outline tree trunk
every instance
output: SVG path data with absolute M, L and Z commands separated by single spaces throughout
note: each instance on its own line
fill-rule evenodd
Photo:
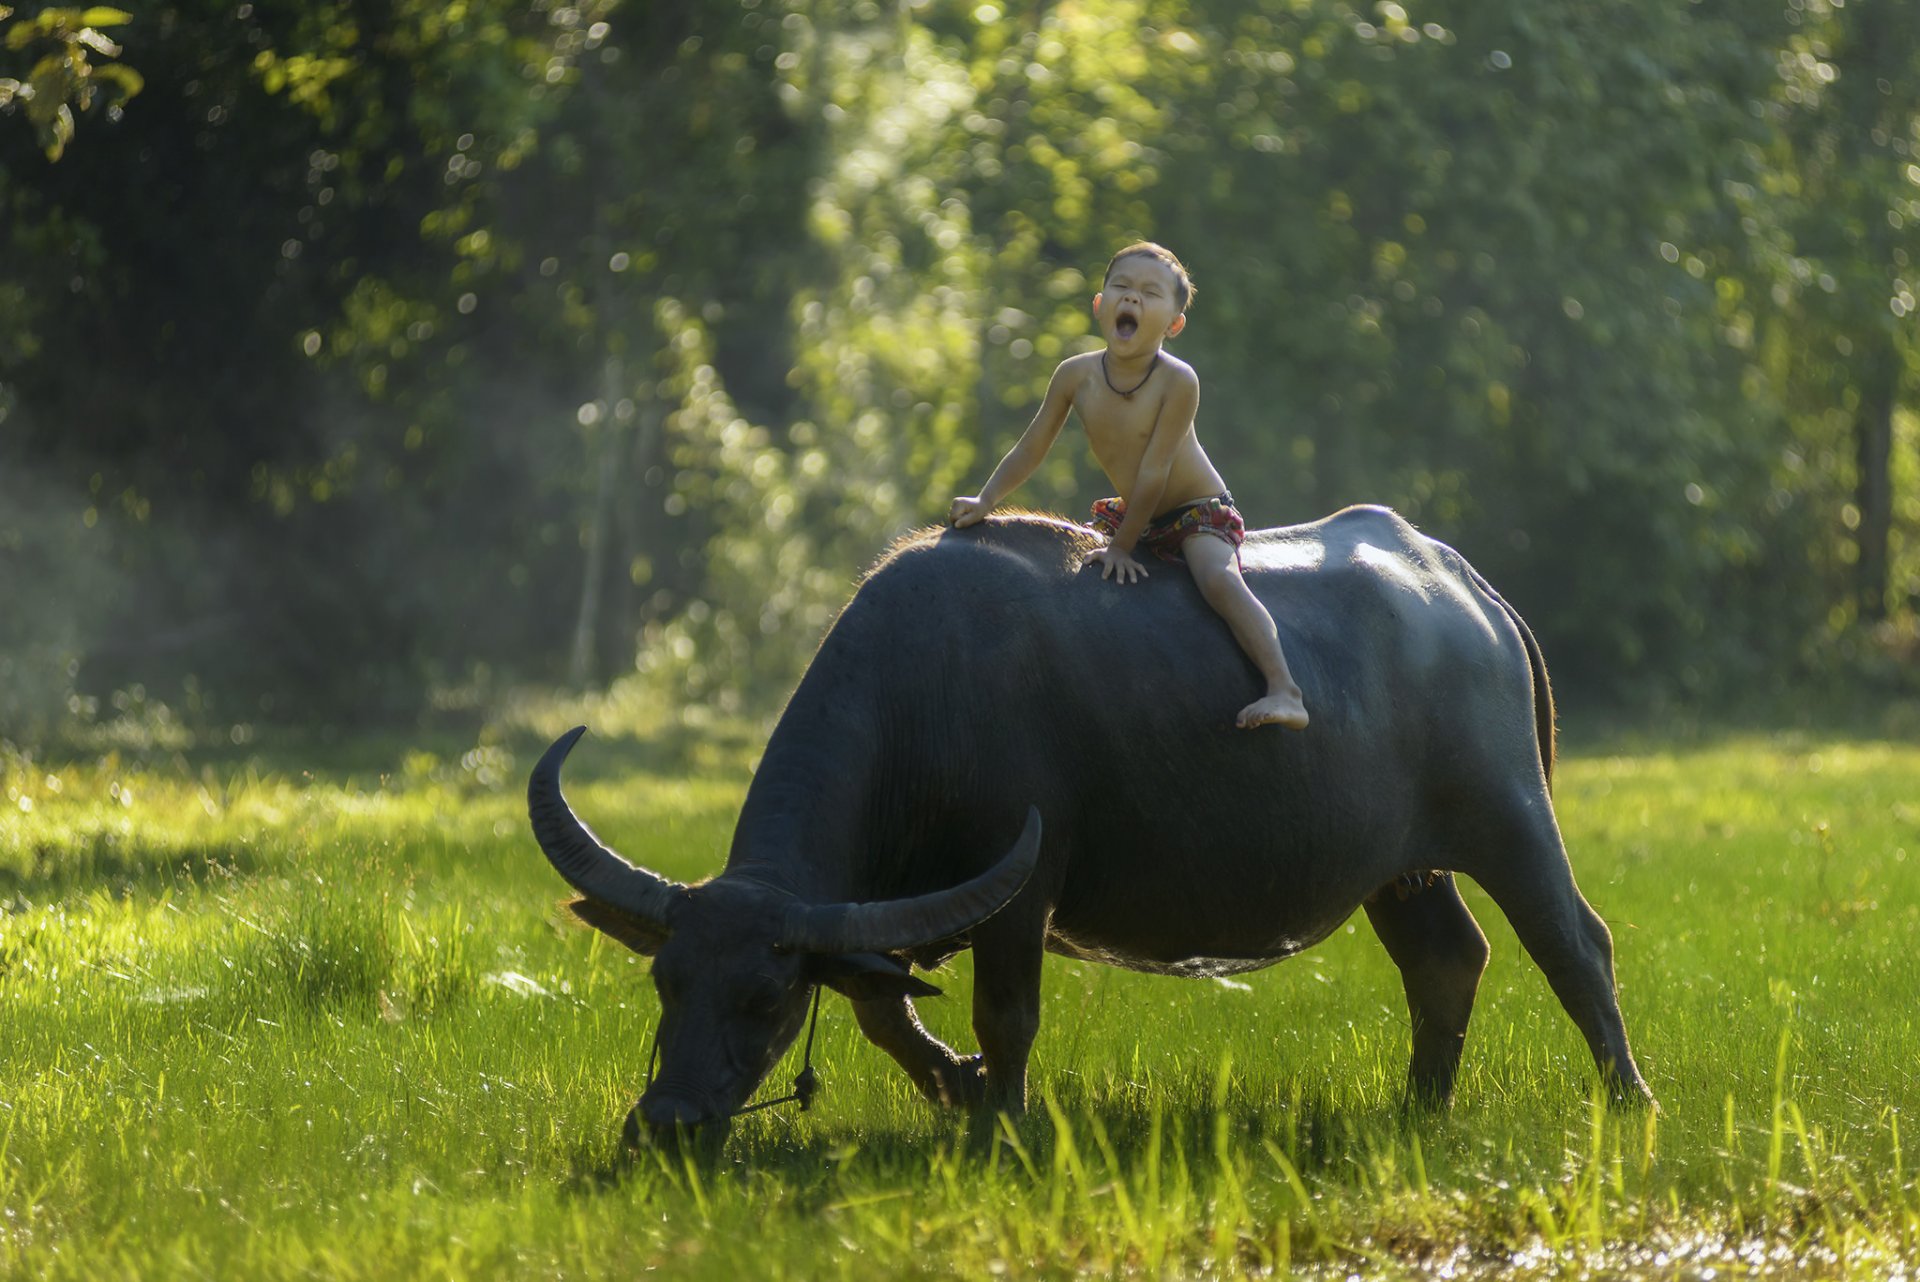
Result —
M 582 689 L 594 678 L 595 640 L 598 630 L 605 573 L 606 553 L 611 537 L 612 511 L 622 452 L 620 422 L 613 410 L 620 398 L 623 369 L 620 357 L 610 353 L 603 364 L 603 380 L 600 459 L 595 500 L 588 531 L 580 605 L 576 620 L 569 667 L 569 685 Z
M 1886 618 L 1890 571 L 1889 546 L 1892 517 L 1891 473 L 1894 412 L 1898 389 L 1899 360 L 1890 336 L 1881 332 L 1868 341 L 1859 387 L 1860 399 L 1855 415 L 1857 531 L 1857 600 L 1860 619 L 1874 622 Z
M 621 588 L 608 623 L 608 635 L 602 651 L 609 663 L 621 663 L 630 667 L 635 657 L 635 641 L 646 619 L 641 607 L 642 595 L 656 590 L 657 566 L 644 582 L 635 582 L 632 566 L 649 547 L 650 526 L 660 512 L 659 500 L 650 494 L 646 481 L 649 469 L 655 465 L 665 408 L 650 396 L 641 399 L 636 412 L 636 427 L 627 463 L 627 475 L 631 479 L 622 500 L 613 506 L 622 570 L 613 576 Z

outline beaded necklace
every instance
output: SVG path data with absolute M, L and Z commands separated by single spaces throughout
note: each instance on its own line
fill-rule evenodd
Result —
M 1131 399 L 1145 384 L 1152 376 L 1160 362 L 1161 354 L 1157 352 L 1146 373 L 1132 389 L 1123 390 L 1113 384 L 1107 365 L 1106 352 L 1102 350 L 1100 360 L 1104 380 L 1111 391 L 1125 399 Z

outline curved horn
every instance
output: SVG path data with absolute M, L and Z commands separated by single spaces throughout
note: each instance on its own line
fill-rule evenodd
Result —
M 667 910 L 681 886 L 633 865 L 602 845 L 572 812 L 560 790 L 559 779 L 561 764 L 587 728 L 580 725 L 554 741 L 534 768 L 528 784 L 529 814 L 535 838 L 559 874 L 583 895 L 608 903 L 665 929 Z
M 784 924 L 781 941 L 791 949 L 816 953 L 884 952 L 943 939 L 970 928 L 999 911 L 1024 886 L 1036 865 L 1043 828 L 1038 808 L 1030 807 L 1024 830 L 1013 847 L 988 871 L 961 885 L 914 898 L 868 903 L 791 906 Z

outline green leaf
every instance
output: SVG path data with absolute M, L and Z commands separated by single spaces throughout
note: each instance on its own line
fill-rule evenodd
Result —
M 66 145 L 74 135 L 74 120 L 70 109 L 63 101 L 49 119 L 38 121 L 38 134 L 45 153 L 50 161 L 58 161 L 63 154 Z
M 48 126 L 58 112 L 66 110 L 66 100 L 76 87 L 65 60 L 61 55 L 51 54 L 41 59 L 30 72 L 28 82 L 32 92 L 28 105 L 28 117 L 42 127 Z
M 81 25 L 89 27 L 100 27 L 125 24 L 132 21 L 132 15 L 125 11 L 109 7 L 93 7 L 80 13 L 79 21 Z
M 89 27 L 78 32 L 73 38 L 75 43 L 82 45 L 103 56 L 110 57 L 118 56 L 122 48 L 103 34 Z
M 119 100 L 123 102 L 137 95 L 144 88 L 144 78 L 132 68 L 118 63 L 94 68 L 93 78 L 117 86 L 119 91 Z

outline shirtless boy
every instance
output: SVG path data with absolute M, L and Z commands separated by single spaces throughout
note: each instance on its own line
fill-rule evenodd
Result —
M 1096 458 L 1121 496 L 1095 502 L 1092 525 L 1110 541 L 1087 560 L 1101 565 L 1101 577 L 1126 585 L 1147 574 L 1133 552 L 1142 546 L 1166 561 L 1185 561 L 1205 597 L 1264 676 L 1267 692 L 1237 714 L 1240 728 L 1272 724 L 1303 730 L 1310 720 L 1299 689 L 1290 673 L 1271 616 L 1243 581 L 1237 558 L 1245 527 L 1224 482 L 1202 449 L 1193 430 L 1199 391 L 1197 375 L 1187 363 L 1161 350 L 1165 341 L 1183 331 L 1193 287 L 1185 269 L 1170 250 L 1143 241 L 1116 253 L 1091 307 L 1106 342 L 1104 350 L 1072 356 L 1057 367 L 1039 412 L 978 495 L 954 498 L 948 518 L 957 529 L 978 523 L 1036 470 L 1059 435 L 1070 410 L 1077 410 Z

